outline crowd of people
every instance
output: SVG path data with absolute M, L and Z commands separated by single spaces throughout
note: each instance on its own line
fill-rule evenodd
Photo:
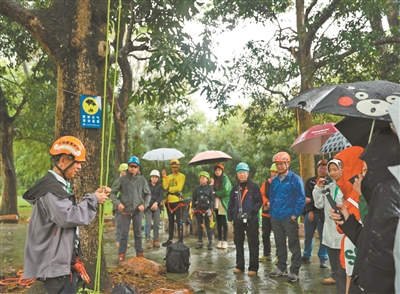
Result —
M 257 276 L 260 262 L 272 262 L 271 235 L 273 231 L 276 251 L 275 269 L 268 274 L 273 278 L 286 277 L 287 282 L 294 283 L 298 281 L 300 266 L 311 263 L 315 231 L 318 230 L 319 240 L 318 256 L 320 268 L 331 267 L 331 275 L 322 280 L 323 284 L 335 284 L 339 293 L 395 293 L 395 256 L 400 256 L 400 248 L 395 249 L 395 241 L 400 215 L 400 182 L 388 168 L 400 164 L 400 144 L 396 131 L 386 127 L 364 148 L 356 146 L 349 147 L 328 160 L 322 159 L 316 165 L 316 175 L 305 181 L 290 169 L 291 159 L 287 152 L 279 152 L 273 156 L 269 177 L 260 186 L 250 178 L 251 168 L 246 162 L 240 162 L 236 167 L 236 179 L 231 182 L 225 172 L 225 167 L 220 163 L 214 164 L 214 174 L 202 170 L 198 175 L 199 183 L 193 191 L 189 203 L 182 196 L 186 178 L 180 171 L 180 163 L 177 158 L 170 161 L 171 174 L 164 170 L 151 170 L 149 180 L 140 174 L 141 161 L 134 155 L 119 167 L 120 176 L 113 184 L 111 188 L 103 186 L 85 196 L 81 202 L 76 202 L 68 181 L 77 175 L 85 159 L 86 149 L 78 139 L 70 136 L 63 137 L 54 142 L 50 152 L 54 160 L 54 168 L 22 196 L 34 205 L 28 231 L 24 261 L 24 278 L 35 278 L 43 280 L 48 293 L 65 293 L 66 289 L 72 293 L 78 276 L 89 279 L 83 265 L 79 247 L 79 226 L 88 224 L 95 217 L 97 204 L 106 202 L 109 196 L 113 203 L 116 226 L 116 244 L 118 248 L 118 262 L 124 261 L 128 245 L 129 230 L 132 222 L 134 234 L 134 245 L 137 257 L 143 257 L 142 236 L 142 220 L 145 216 L 145 244 L 147 249 L 166 247 L 174 242 L 175 224 L 182 224 L 182 209 L 197 220 L 197 249 L 203 248 L 203 230 L 206 232 L 208 251 L 214 248 L 214 235 L 211 223 L 216 219 L 217 231 L 216 249 L 228 249 L 228 228 L 233 230 L 233 240 L 236 252 L 236 265 L 232 273 L 241 274 L 247 271 L 248 276 Z M 160 245 L 159 236 L 160 213 L 164 206 L 168 212 L 168 239 Z M 305 236 L 303 252 L 300 245 L 299 223 L 303 215 Z M 46 254 L 60 248 L 67 254 L 57 255 Z M 247 238 L 249 253 L 247 263 L 244 247 Z M 182 232 L 178 229 L 178 240 L 182 242 Z M 261 225 L 262 246 L 260 246 L 260 221 Z M 292 259 L 288 262 L 288 249 Z

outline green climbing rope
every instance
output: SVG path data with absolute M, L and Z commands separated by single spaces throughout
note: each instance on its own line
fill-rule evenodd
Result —
M 103 235 L 104 219 L 104 204 L 101 204 L 99 211 L 99 222 L 98 243 L 98 247 L 96 269 L 95 279 L 94 286 L 94 293 L 100 293 L 101 285 L 101 268 L 102 246 Z M 108 0 L 107 18 L 106 41 L 106 46 L 105 69 L 104 75 L 103 104 L 103 122 L 106 121 L 107 91 L 108 64 L 109 46 L 110 15 L 110 6 L 111 0 Z M 117 71 L 114 71 L 114 78 L 112 90 L 112 97 L 110 119 L 110 123 L 108 146 L 111 146 L 112 123 L 114 106 L 116 81 L 117 79 Z M 121 0 L 119 0 L 118 11 L 117 40 L 115 64 L 118 60 L 119 43 L 120 33 L 120 21 L 121 9 L 122 5 Z M 103 184 L 103 180 L 105 144 L 102 144 L 101 153 L 100 185 L 101 187 Z M 108 148 L 107 157 L 105 179 L 105 185 L 109 184 L 108 183 L 108 169 L 109 165 L 111 148 Z M 102 142 L 105 143 L 105 128 L 103 125 L 102 132 Z

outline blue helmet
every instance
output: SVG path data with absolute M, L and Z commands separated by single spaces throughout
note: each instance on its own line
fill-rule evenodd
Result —
M 134 156 L 133 156 L 129 158 L 127 162 L 128 166 L 130 163 L 134 163 L 140 166 L 140 161 L 138 157 Z
M 248 164 L 244 162 L 240 162 L 236 167 L 236 172 L 241 171 L 243 171 L 250 172 L 250 168 Z

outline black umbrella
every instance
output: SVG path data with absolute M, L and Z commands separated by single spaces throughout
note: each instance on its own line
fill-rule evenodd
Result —
M 391 120 L 388 113 L 388 109 L 391 104 L 400 98 L 400 84 L 384 81 L 368 81 L 366 82 L 359 82 L 325 86 L 308 90 L 300 94 L 285 104 L 286 107 L 295 108 L 299 108 L 310 112 L 327 113 L 344 116 L 364 118 L 387 121 Z
M 375 120 L 363 118 L 345 117 L 339 122 L 335 124 L 335 126 L 345 138 L 349 141 L 351 145 L 365 147 L 370 142 L 370 138 L 375 137 L 378 132 L 383 128 L 390 126 L 390 121 Z M 373 130 L 371 135 L 371 129 Z

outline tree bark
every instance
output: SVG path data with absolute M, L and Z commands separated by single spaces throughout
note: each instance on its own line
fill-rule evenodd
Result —
M 311 72 L 312 62 L 310 54 L 310 49 L 311 42 L 309 42 L 305 26 L 304 1 L 300 0 L 296 0 L 297 28 L 299 45 L 298 62 L 300 66 L 301 77 L 301 83 L 300 92 L 303 92 L 309 89 L 313 86 L 312 77 L 309 73 Z M 309 154 L 300 154 L 300 175 L 304 182 L 310 177 L 315 174 L 314 161 L 313 155 Z M 298 127 L 298 135 L 312 127 L 312 114 L 302 110 L 298 109 L 296 111 L 296 115 Z
M 87 151 L 86 159 L 81 172 L 73 182 L 73 192 L 80 199 L 85 192 L 93 192 L 99 187 L 101 172 L 100 168 L 102 139 L 101 129 L 89 129 L 80 127 L 80 94 L 96 95 L 103 96 L 105 57 L 105 46 L 107 23 L 107 1 L 81 0 L 69 1 L 53 0 L 51 5 L 47 8 L 36 10 L 29 10 L 12 0 L 2 0 L 0 7 L 0 13 L 21 25 L 37 39 L 45 51 L 49 53 L 56 65 L 58 73 L 55 132 L 55 138 L 67 135 L 75 136 L 82 141 Z M 92 281 L 88 288 L 93 288 L 97 260 L 99 223 L 97 217 L 90 225 L 80 228 L 81 243 L 85 258 L 86 269 Z M 112 283 L 107 272 L 103 253 L 101 259 L 101 291 L 107 291 L 111 289 Z
M 1 151 L 0 162 L 0 166 L 2 181 L 2 202 L 0 210 L 0 215 L 18 214 L 17 199 L 17 182 L 14 163 L 13 145 L 14 133 L 14 124 L 15 116 L 10 118 L 8 111 L 8 107 L 6 103 L 6 98 L 0 84 L 0 147 Z

